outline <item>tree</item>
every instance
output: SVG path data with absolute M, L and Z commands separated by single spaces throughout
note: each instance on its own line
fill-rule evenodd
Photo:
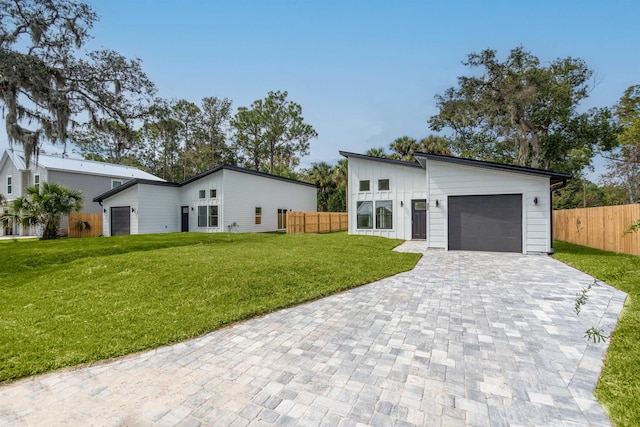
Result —
M 230 128 L 232 101 L 227 98 L 205 97 L 201 103 L 201 117 L 198 132 L 198 141 L 196 144 L 197 160 L 196 167 L 200 173 L 222 163 L 236 164 L 236 157 L 228 145 L 228 137 L 230 132 Z
M 23 226 L 41 226 L 43 230 L 42 239 L 53 239 L 58 237 L 58 231 L 62 216 L 78 211 L 82 209 L 83 199 L 81 191 L 69 189 L 57 183 L 53 183 L 43 182 L 39 187 L 27 187 L 25 196 L 17 199 L 13 202 L 13 210 L 19 219 Z
M 332 192 L 335 187 L 335 183 L 333 179 L 334 167 L 326 162 L 320 162 L 318 163 L 312 163 L 311 167 L 307 172 L 308 181 L 314 184 L 318 187 L 317 202 L 318 200 L 318 211 L 327 212 L 329 207 L 329 200 Z
M 129 127 L 144 111 L 144 102 L 153 95 L 156 88 L 142 71 L 139 59 L 129 60 L 112 50 L 99 50 L 80 55 L 81 49 L 90 36 L 89 32 L 98 17 L 88 5 L 70 0 L 0 0 L 0 98 L 6 110 L 4 116 L 10 144 L 21 144 L 27 156 L 36 155 L 44 138 L 53 143 L 66 143 L 70 136 L 70 128 L 82 127 L 87 131 L 103 132 L 109 134 L 112 130 L 115 144 L 124 143 L 122 136 L 128 136 L 130 132 L 121 132 L 121 127 Z
M 618 186 L 624 189 L 628 203 L 634 203 L 640 200 L 640 84 L 628 88 L 614 108 L 615 114 L 618 120 L 619 132 L 618 139 L 619 147 L 606 157 L 609 161 L 607 165 L 607 173 L 603 175 L 603 182 L 608 185 Z
M 581 59 L 567 58 L 557 59 L 545 66 L 541 65 L 540 60 L 522 47 L 512 49 L 505 61 L 499 61 L 495 50 L 488 49 L 478 53 L 470 53 L 463 64 L 474 70 L 474 75 L 459 77 L 457 87 L 450 88 L 435 97 L 440 112 L 429 119 L 431 129 L 438 132 L 446 128 L 453 130 L 452 149 L 457 155 L 533 167 L 552 168 L 576 173 L 589 164 L 597 148 L 608 150 L 615 145 L 615 127 L 611 120 L 611 112 L 607 109 L 596 109 L 580 114 L 577 109 L 580 102 L 588 96 L 590 79 L 593 73 Z
M 391 152 L 390 158 L 405 161 L 414 161 L 413 152 L 418 150 L 418 143 L 416 139 L 407 136 L 403 136 L 395 139 L 389 146 Z
M 383 146 L 378 148 L 372 148 L 368 149 L 365 153 L 365 155 L 373 157 L 387 158 L 387 155 Z
M 329 198 L 328 210 L 331 212 L 347 212 L 347 195 L 348 173 L 348 159 L 340 159 L 333 170 L 332 178 L 335 187 Z
M 231 122 L 235 135 L 236 147 L 245 164 L 256 170 L 261 170 L 263 165 L 267 162 L 269 173 L 273 174 L 277 165 L 295 166 L 298 156 L 303 156 L 309 153 L 309 140 L 318 136 L 312 126 L 304 122 L 301 106 L 293 102 L 287 101 L 288 92 L 274 92 L 270 91 L 264 100 L 257 100 L 252 103 L 251 108 L 240 107 Z
M 154 174 L 171 181 L 179 180 L 182 175 L 178 162 L 180 157 L 180 137 L 183 125 L 175 116 L 170 102 L 162 100 L 158 100 L 154 106 L 150 109 L 150 115 L 143 126 L 141 133 L 145 145 L 145 149 L 140 157 L 141 163 Z
M 426 153 L 446 155 L 450 156 L 452 152 L 450 148 L 451 142 L 448 138 L 436 135 L 429 135 L 421 140 L 419 144 L 418 150 Z

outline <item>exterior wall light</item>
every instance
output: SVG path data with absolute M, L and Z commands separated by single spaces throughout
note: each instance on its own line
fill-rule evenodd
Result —
M 131 210 L 132 213 L 135 213 L 136 211 L 134 207 L 132 207 Z
M 534 205 L 538 205 L 538 198 L 536 195 L 533 200 Z
M 400 203 L 401 208 L 402 207 L 404 206 L 403 201 L 400 202 Z
M 440 200 L 436 199 L 435 204 L 436 207 L 439 207 L 439 201 Z

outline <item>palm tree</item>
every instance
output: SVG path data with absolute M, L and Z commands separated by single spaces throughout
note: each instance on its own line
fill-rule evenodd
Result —
M 334 170 L 333 166 L 325 162 L 318 163 L 313 163 L 310 169 L 308 170 L 307 175 L 309 181 L 318 187 L 318 210 L 324 212 L 328 211 L 328 201 L 335 184 L 332 179 Z
M 347 212 L 347 208 L 348 160 L 348 159 L 341 159 L 334 168 L 332 178 L 335 187 L 329 199 L 329 211 L 336 212 Z
M 403 136 L 396 139 L 391 143 L 389 147 L 393 153 L 392 152 L 391 158 L 404 161 L 414 161 L 413 153 L 418 149 L 418 143 L 416 139 L 407 136 Z
M 450 141 L 446 138 L 441 136 L 435 135 L 429 135 L 421 140 L 420 143 L 419 150 L 427 153 L 447 155 L 452 155 L 452 152 L 450 148 Z
M 49 183 L 45 182 L 40 184 L 40 188 L 35 187 L 27 187 L 25 196 L 16 199 L 13 204 L 13 209 L 15 213 L 24 227 L 33 226 L 42 226 L 43 230 L 42 239 L 52 239 L 58 237 L 58 230 L 62 216 L 78 211 L 82 208 L 83 198 L 81 191 L 77 190 L 69 189 L 57 183 Z
M 369 156 L 374 157 L 386 158 L 387 156 L 383 147 L 378 147 L 380 148 L 372 148 L 368 149 L 365 153 L 365 155 Z

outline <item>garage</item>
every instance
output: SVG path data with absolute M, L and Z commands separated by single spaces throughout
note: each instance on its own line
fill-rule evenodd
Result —
M 123 235 L 130 235 L 130 214 L 131 210 L 130 206 L 123 206 L 119 207 L 111 207 L 110 236 Z
M 523 253 L 522 240 L 523 228 L 522 215 L 522 194 L 502 194 L 495 195 L 449 196 L 448 201 L 449 210 L 448 215 L 448 250 L 461 250 Z

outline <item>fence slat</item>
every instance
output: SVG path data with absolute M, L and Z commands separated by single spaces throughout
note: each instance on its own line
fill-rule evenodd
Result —
M 308 233 L 323 233 L 348 230 L 348 220 L 347 213 L 343 212 L 287 212 L 287 234 Z
M 559 240 L 609 251 L 620 252 L 635 255 L 640 255 L 640 231 L 623 236 L 623 234 L 636 220 L 640 219 L 640 203 L 631 205 L 625 205 L 559 210 L 553 211 L 553 238 Z
M 102 235 L 102 213 L 72 213 L 69 215 L 68 236 L 69 238 L 90 237 L 96 237 Z M 77 226 L 79 221 L 83 221 L 83 229 L 79 230 Z M 91 228 L 88 230 L 84 228 L 84 222 L 89 223 Z

